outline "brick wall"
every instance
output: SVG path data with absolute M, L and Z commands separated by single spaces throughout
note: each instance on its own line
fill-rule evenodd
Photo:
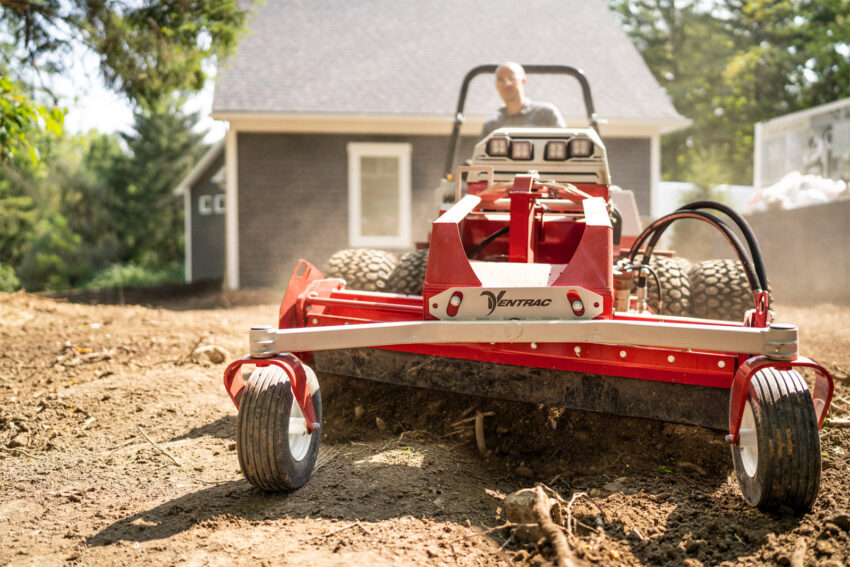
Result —
M 406 136 L 238 133 L 240 287 L 285 287 L 298 258 L 304 258 L 320 267 L 331 254 L 348 246 L 347 155 L 346 144 L 350 142 L 399 142 L 412 144 L 412 166 L 413 240 L 424 240 L 434 205 L 434 190 L 442 177 L 447 148 L 446 136 Z M 635 191 L 641 212 L 647 214 L 649 207 L 649 140 L 606 140 L 613 178 L 618 185 Z M 465 139 L 458 156 L 471 155 L 475 139 Z

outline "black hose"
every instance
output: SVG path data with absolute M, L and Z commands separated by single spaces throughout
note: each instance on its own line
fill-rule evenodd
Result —
M 472 258 L 485 247 L 498 237 L 508 232 L 509 232 L 509 226 L 511 225 L 506 225 L 488 236 L 470 251 L 467 256 L 468 258 Z
M 758 276 L 762 289 L 767 291 L 768 285 L 764 263 L 760 248 L 752 228 L 742 216 L 734 210 L 726 205 L 717 202 L 704 200 L 690 203 L 682 206 L 677 210 L 713 209 L 723 213 L 733 220 L 741 231 L 747 243 L 757 276 Z
M 674 221 L 684 218 L 694 218 L 710 224 L 722 232 L 735 251 L 744 268 L 750 287 L 755 297 L 762 290 L 759 279 L 751 260 L 745 253 L 743 244 L 737 236 L 722 220 L 711 214 L 700 211 L 683 210 L 672 213 L 658 219 L 645 229 L 632 246 L 629 253 L 630 261 L 634 262 L 639 251 L 644 242 L 649 241 L 643 256 L 643 263 L 648 265 L 654 248 L 663 233 Z

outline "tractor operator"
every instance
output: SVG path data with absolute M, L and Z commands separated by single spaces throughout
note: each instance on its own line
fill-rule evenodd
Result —
M 505 126 L 516 126 L 565 127 L 564 119 L 557 108 L 552 103 L 534 102 L 525 96 L 524 89 L 526 82 L 526 75 L 522 66 L 514 62 L 505 62 L 498 67 L 496 73 L 496 87 L 505 105 L 499 109 L 497 114 L 485 123 L 480 138 L 482 139 L 495 129 Z

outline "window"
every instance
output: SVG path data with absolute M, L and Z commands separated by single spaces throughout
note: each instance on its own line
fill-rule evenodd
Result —
M 215 214 L 223 214 L 225 211 L 225 194 L 216 194 L 213 199 L 213 210 Z
M 348 143 L 349 187 L 349 240 L 351 246 L 380 247 L 409 247 L 411 242 L 411 143 Z
M 203 195 L 199 197 L 199 202 L 198 209 L 200 215 L 208 215 L 212 214 L 212 195 Z

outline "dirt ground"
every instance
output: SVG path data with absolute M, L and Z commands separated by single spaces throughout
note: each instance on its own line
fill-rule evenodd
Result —
M 223 364 L 191 359 L 197 346 L 217 345 L 234 358 L 247 352 L 247 329 L 254 324 L 275 324 L 278 297 L 271 293 L 212 294 L 149 306 L 85 305 L 19 293 L 0 298 L 0 565 L 264 565 L 301 563 L 323 565 L 539 565 L 553 560 L 550 547 L 518 542 L 504 526 L 503 495 L 542 481 L 567 500 L 583 491 L 571 511 L 581 523 L 571 542 L 581 563 L 611 565 L 847 565 L 850 561 L 850 430 L 827 426 L 821 433 L 824 471 L 815 509 L 800 518 L 781 511 L 770 515 L 748 507 L 740 495 L 723 435 L 693 427 L 578 412 L 554 412 L 546 408 L 350 381 L 330 380 L 322 384 L 326 421 L 317 469 L 307 486 L 291 494 L 268 494 L 251 487 L 239 472 L 234 439 L 236 411 L 222 387 Z M 780 319 L 800 326 L 802 352 L 835 371 L 836 393 L 830 417 L 850 416 L 850 306 L 778 307 Z M 470 418 L 477 411 L 494 413 L 485 420 L 489 456 L 479 455 Z

